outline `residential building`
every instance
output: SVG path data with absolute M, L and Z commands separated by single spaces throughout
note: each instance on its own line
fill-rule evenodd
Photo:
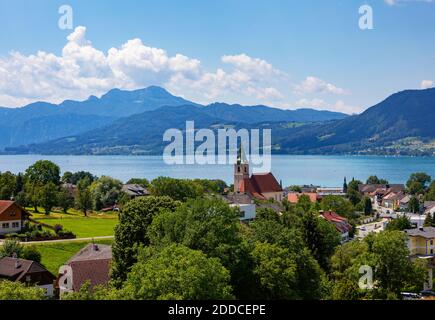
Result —
M 248 193 L 254 198 L 260 200 L 268 200 L 272 199 L 279 202 L 283 201 L 284 195 L 284 191 L 272 173 L 258 173 L 250 175 L 249 164 L 247 160 L 243 157 L 241 148 L 239 151 L 238 158 L 234 168 L 234 193 Z
M 231 193 L 222 197 L 224 200 L 229 203 L 230 207 L 235 207 L 239 208 L 240 216 L 240 221 L 253 221 L 256 217 L 256 206 L 253 200 L 252 196 L 246 193 Z
M 54 284 L 56 277 L 42 266 L 41 264 L 30 260 L 20 259 L 13 257 L 5 257 L 0 260 L 0 281 L 2 279 L 11 281 L 24 283 L 28 285 L 36 286 L 45 290 L 46 296 L 51 297 L 54 295 Z
M 345 196 L 346 194 L 344 192 L 342 187 L 330 187 L 326 188 L 324 187 L 320 187 L 322 188 L 317 188 L 317 191 L 318 199 L 320 199 L 326 196 Z
M 393 211 L 400 209 L 400 202 L 405 196 L 406 195 L 402 192 L 390 192 L 386 194 L 386 195 L 382 197 L 381 202 L 381 206 L 390 209 L 395 210 Z
M 296 192 L 289 192 L 287 196 L 288 201 L 291 203 L 298 203 L 300 197 L 304 195 L 308 197 L 309 197 L 310 201 L 313 203 L 317 202 L 318 198 L 318 194 L 315 192 L 304 192 L 300 193 Z
M 60 267 L 57 283 L 61 295 L 63 292 L 77 292 L 87 280 L 90 282 L 91 288 L 98 285 L 107 285 L 109 280 L 110 265 L 112 258 L 112 251 L 110 245 L 94 244 L 93 243 L 86 246 L 75 255 L 64 265 Z
M 427 215 L 429 214 L 434 215 L 435 213 L 435 201 L 425 201 L 423 205 L 424 214 Z
M 351 224 L 347 221 L 347 219 L 341 216 L 334 212 L 328 211 L 326 212 L 320 212 L 321 216 L 326 220 L 334 224 L 336 228 L 336 230 L 340 233 L 342 238 L 342 242 L 347 242 L 350 238 L 350 232 L 351 232 L 353 228 Z
M 433 286 L 433 270 L 435 267 L 435 227 L 419 227 L 421 228 L 414 229 L 404 230 L 408 237 L 408 246 L 412 260 L 419 259 L 423 259 L 427 262 L 428 274 L 428 282 L 424 284 L 425 290 L 432 290 Z
M 410 195 L 406 195 L 400 200 L 399 205 L 399 209 L 402 211 L 406 211 L 408 208 L 409 201 L 410 201 L 412 197 Z
M 11 201 L 0 200 L 0 235 L 3 235 L 11 233 L 15 233 L 20 232 L 24 224 L 24 221 L 31 215 L 15 202 Z
M 359 184 L 358 187 L 358 191 L 364 196 L 369 196 L 369 195 L 377 190 L 384 190 L 390 192 L 405 192 L 406 188 L 405 185 L 401 184 Z
M 145 188 L 140 185 L 136 184 L 124 184 L 122 187 L 122 191 L 128 195 L 130 199 L 132 199 L 138 197 L 150 195 L 150 192 Z

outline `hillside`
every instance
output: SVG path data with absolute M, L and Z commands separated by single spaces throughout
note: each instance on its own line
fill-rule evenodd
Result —
M 0 149 L 45 142 L 72 135 L 77 135 L 103 127 L 119 119 L 169 106 L 189 106 L 202 107 L 201 105 L 173 95 L 161 87 L 152 86 L 147 88 L 131 91 L 116 89 L 111 90 L 99 98 L 92 96 L 84 101 L 67 100 L 58 105 L 42 102 L 36 102 L 21 108 L 0 108 L 0 118 L 2 122 L 0 129 Z M 254 123 L 261 119 L 265 121 L 292 121 L 301 122 L 322 121 L 346 118 L 347 114 L 309 109 L 291 110 L 284 110 L 263 106 L 251 106 L 229 105 L 221 103 L 216 103 L 204 108 L 209 116 L 218 118 L 227 121 Z M 165 121 L 160 124 L 165 127 Z
M 20 108 L 0 108 L 0 117 L 2 124 L 0 131 L 0 150 L 6 147 L 16 146 L 42 142 L 70 135 L 79 134 L 91 130 L 102 127 L 119 118 L 156 109 L 163 106 L 176 106 L 188 104 L 197 105 L 180 97 L 174 96 L 162 88 L 153 86 L 144 89 L 129 91 L 114 89 L 105 94 L 100 98 L 93 96 L 84 101 L 67 100 L 58 105 L 42 102 L 36 102 Z
M 166 144 L 162 140 L 163 132 L 168 128 L 184 129 L 186 120 L 194 120 L 196 128 L 221 128 L 227 126 L 238 128 L 271 128 L 274 153 L 303 154 L 374 154 L 435 155 L 435 88 L 426 90 L 410 90 L 397 93 L 359 115 L 352 116 L 339 120 L 309 123 L 289 122 L 290 116 L 282 121 L 273 121 L 282 117 L 275 117 L 262 107 L 247 107 L 216 104 L 205 107 L 186 106 L 176 107 L 166 107 L 121 119 L 101 129 L 90 131 L 84 134 L 61 139 L 42 144 L 33 145 L 20 150 L 20 152 L 51 154 L 160 154 Z M 249 112 L 258 109 L 264 112 L 261 116 L 256 112 Z M 255 123 L 256 118 L 261 122 Z

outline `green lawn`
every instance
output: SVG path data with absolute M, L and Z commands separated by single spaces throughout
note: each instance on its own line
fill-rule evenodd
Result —
M 37 220 L 50 225 L 54 225 L 58 224 L 62 225 L 66 229 L 71 231 L 79 238 L 93 237 L 106 236 L 110 236 L 114 235 L 114 228 L 118 221 L 117 219 L 100 219 L 88 218 L 82 217 L 84 218 L 53 218 L 35 219 Z
M 60 243 L 40 244 L 34 245 L 41 254 L 41 263 L 51 272 L 55 275 L 59 274 L 58 273 L 59 267 L 69 260 L 70 258 L 91 241 L 83 241 L 78 242 L 64 242 Z M 104 244 L 111 244 L 113 240 L 96 240 L 95 243 Z
M 71 209 L 67 214 L 58 211 L 54 211 L 47 215 L 40 213 L 31 212 L 33 219 L 51 225 L 61 224 L 65 229 L 72 231 L 78 238 L 106 236 L 110 236 L 114 235 L 114 228 L 118 222 L 118 215 L 115 213 L 107 213 L 89 212 L 88 217 L 84 217 L 82 213 Z

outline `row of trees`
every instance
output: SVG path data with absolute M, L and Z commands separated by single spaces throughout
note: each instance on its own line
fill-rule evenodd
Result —
M 53 162 L 41 160 L 29 167 L 24 173 L 15 175 L 10 172 L 0 173 L 0 200 L 14 199 L 23 206 L 32 206 L 37 213 L 39 207 L 44 208 L 45 213 L 49 214 L 53 207 L 61 207 L 66 214 L 68 209 L 74 207 L 82 211 L 86 215 L 89 210 L 100 210 L 118 204 L 122 205 L 130 199 L 122 190 L 122 182 L 107 176 L 97 177 L 86 171 L 73 172 L 66 172 L 60 178 L 60 168 Z M 194 198 L 206 193 L 222 193 L 227 186 L 224 181 L 218 180 L 213 181 L 197 179 L 193 180 L 183 180 L 160 177 L 150 182 L 145 179 L 132 179 L 126 183 L 141 185 L 155 195 L 168 195 L 177 200 L 183 201 L 189 198 Z

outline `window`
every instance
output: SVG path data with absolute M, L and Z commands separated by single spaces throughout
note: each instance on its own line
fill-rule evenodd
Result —
M 237 167 L 237 168 L 237 169 L 240 174 L 241 170 L 240 166 Z
M 245 216 L 245 211 L 240 210 L 239 215 L 239 217 L 244 218 Z
M 9 228 L 9 223 L 3 223 L 2 226 L 2 228 L 7 229 Z
M 430 245 L 433 245 L 433 240 L 430 240 Z
M 12 224 L 12 228 L 19 228 L 20 227 L 20 223 L 18 222 L 13 222 Z

